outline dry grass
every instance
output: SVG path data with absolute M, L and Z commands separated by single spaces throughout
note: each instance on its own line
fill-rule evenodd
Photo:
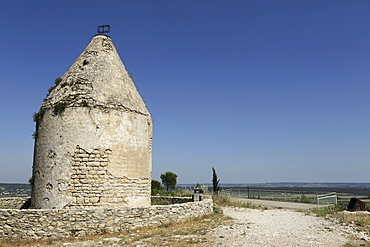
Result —
M 335 205 L 331 205 L 326 207 L 313 209 L 312 212 L 316 214 L 318 216 L 325 217 L 327 216 L 338 219 L 340 223 L 356 225 L 354 226 L 361 231 L 367 232 L 370 233 L 370 215 L 368 214 L 363 214 L 359 213 L 355 214 L 347 214 L 343 212 L 345 208 L 340 206 Z
M 237 198 L 232 198 L 224 196 L 217 195 L 213 195 L 212 198 L 215 205 L 222 207 L 238 207 L 242 208 L 261 209 L 268 209 L 267 207 L 263 207 L 258 205 L 255 205 L 249 202 L 246 202 L 242 200 L 238 200 Z
M 344 247 L 369 247 L 370 245 L 370 244 L 365 242 L 360 244 L 352 242 L 349 242 L 345 244 Z
M 348 215 L 342 213 L 338 213 L 333 215 L 333 217 L 337 218 L 342 223 L 355 225 L 358 230 L 369 233 L 370 235 L 370 215 L 368 214 L 354 214 Z
M 337 219 L 343 224 L 350 225 L 354 226 L 354 230 L 356 231 L 360 231 L 365 232 L 370 235 L 370 215 L 366 214 L 354 214 L 348 215 L 340 212 L 332 215 L 330 216 Z M 359 241 L 361 242 L 360 244 L 358 240 L 354 239 L 354 241 L 352 242 L 347 243 L 346 247 L 358 247 L 362 246 L 366 247 L 370 247 L 370 243 L 365 241 Z
M 0 241 L 0 246 L 3 247 L 26 246 L 52 247 L 57 246 L 61 246 L 65 243 L 70 243 L 66 246 L 121 246 L 171 246 L 175 247 L 184 246 L 208 246 L 205 234 L 210 230 L 230 220 L 230 219 L 222 214 L 222 210 L 216 207 L 213 214 L 197 218 L 192 218 L 184 221 L 161 225 L 156 227 L 146 227 L 134 230 L 106 234 L 86 236 L 77 238 L 73 238 L 53 240 L 34 240 L 8 241 L 4 240 Z
M 350 226 L 356 231 L 366 232 L 366 233 L 370 234 L 370 214 L 363 214 L 359 213 L 355 214 L 348 214 L 344 213 L 345 207 L 340 206 L 336 205 L 331 205 L 326 207 L 314 209 L 310 211 L 314 213 L 320 217 L 328 217 L 336 219 L 342 224 Z M 363 241 L 359 244 L 357 239 L 353 239 L 353 241 L 346 244 L 345 247 L 357 247 L 361 246 L 370 247 L 370 243 Z

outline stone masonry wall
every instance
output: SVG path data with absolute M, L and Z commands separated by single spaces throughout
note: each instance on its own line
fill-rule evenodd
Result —
M 198 217 L 212 213 L 213 209 L 213 201 L 208 199 L 200 202 L 190 202 L 181 204 L 167 205 L 161 205 L 146 207 L 125 207 L 103 208 L 73 209 L 30 209 L 24 210 L 4 209 L 0 209 L 0 238 L 5 239 L 29 239 L 52 238 L 61 238 L 97 234 L 105 232 L 115 232 L 143 227 L 163 224 L 192 217 Z
M 113 207 L 119 205 L 123 205 L 127 204 L 127 197 L 140 196 L 150 198 L 150 179 L 146 178 L 136 179 L 131 179 L 121 176 L 115 176 L 109 172 L 108 167 L 110 163 L 109 156 L 113 152 L 107 148 L 102 154 L 97 148 L 90 153 L 80 147 L 77 147 L 72 158 L 72 166 L 73 172 L 71 176 L 70 183 L 65 190 L 72 195 L 72 202 L 66 205 L 65 208 L 82 208 L 104 206 Z
M 22 209 L 29 208 L 30 201 L 30 197 L 6 197 L 4 198 L 0 198 L 0 209 Z

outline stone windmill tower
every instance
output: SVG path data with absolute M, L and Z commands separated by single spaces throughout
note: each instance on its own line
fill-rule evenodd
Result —
M 144 103 L 117 52 L 110 37 L 102 34 L 97 34 L 65 74 L 55 83 L 57 84 L 46 98 L 39 111 L 34 117 L 36 122 L 35 143 L 33 170 L 33 180 L 31 206 L 44 209 L 129 206 L 150 206 L 152 122 L 151 117 Z

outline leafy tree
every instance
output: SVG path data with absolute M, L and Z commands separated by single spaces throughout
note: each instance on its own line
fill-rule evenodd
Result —
M 157 193 L 164 190 L 164 188 L 159 181 L 155 180 L 151 180 L 151 194 L 154 195 L 159 194 Z
M 213 192 L 214 194 L 218 194 L 220 191 L 221 190 L 219 186 L 218 186 L 220 179 L 218 179 L 215 169 L 212 166 L 213 176 L 212 182 L 213 184 Z
M 161 174 L 160 177 L 162 181 L 162 184 L 166 187 L 166 191 L 168 191 L 169 188 L 174 189 L 176 188 L 177 180 L 178 175 L 172 172 L 168 171 L 168 172 Z

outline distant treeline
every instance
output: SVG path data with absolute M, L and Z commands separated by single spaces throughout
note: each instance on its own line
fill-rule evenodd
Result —
M 0 183 L 0 188 L 3 187 L 1 188 L 8 189 L 31 189 L 30 184 L 14 183 Z

